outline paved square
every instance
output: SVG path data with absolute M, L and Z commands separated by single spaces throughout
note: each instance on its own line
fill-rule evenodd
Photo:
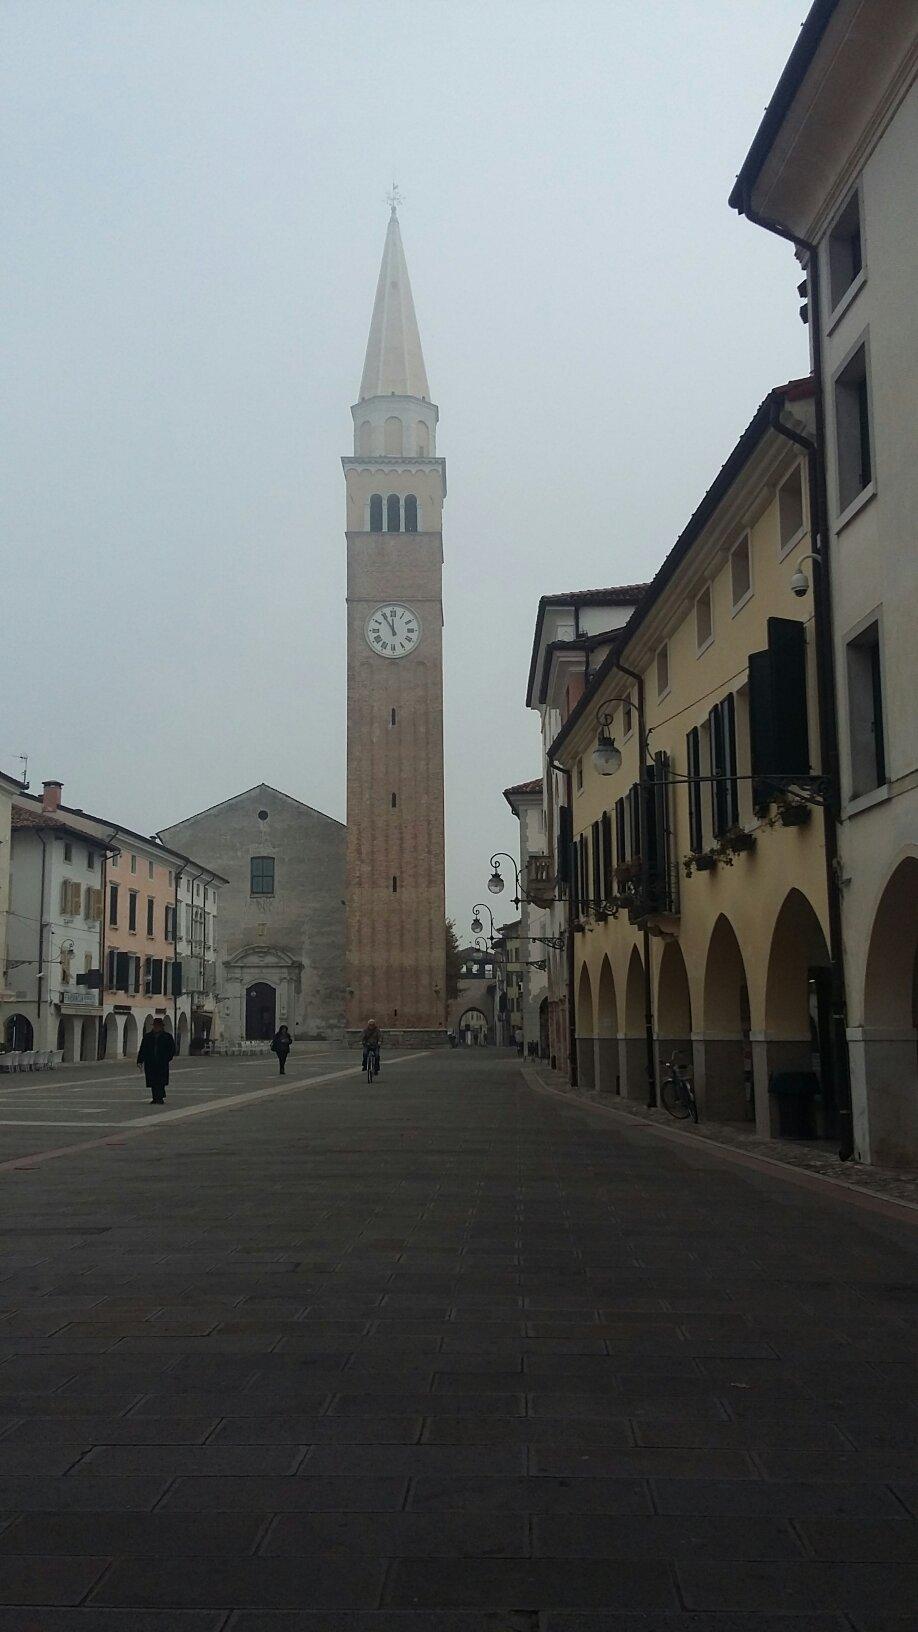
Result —
M 489 1051 L 391 1059 L 370 1091 L 348 1053 L 298 1050 L 283 1084 L 271 1060 L 182 1061 L 163 1112 L 153 1113 L 127 1064 L 3 1084 L 0 1102 L 0 1632 L 611 1632 L 914 1632 L 918 1625 L 918 1228 L 723 1160 L 697 1142 L 680 1146 L 529 1087 L 514 1059 Z

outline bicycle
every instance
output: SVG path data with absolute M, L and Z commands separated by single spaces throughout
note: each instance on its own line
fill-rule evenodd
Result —
M 366 1049 L 366 1056 L 364 1066 L 366 1074 L 368 1085 L 372 1083 L 374 1076 L 378 1076 L 380 1072 L 380 1065 L 379 1050 L 371 1046 Z
M 663 1106 L 672 1117 L 679 1119 L 691 1118 L 694 1123 L 698 1124 L 698 1110 L 693 1083 L 675 1059 L 666 1064 L 665 1069 L 669 1074 L 661 1084 L 660 1096 Z

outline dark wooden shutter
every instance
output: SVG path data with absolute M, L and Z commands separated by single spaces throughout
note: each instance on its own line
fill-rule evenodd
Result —
M 108 949 L 106 956 L 106 971 L 105 984 L 107 990 L 115 990 L 116 960 L 117 955 L 115 949 Z
M 141 975 L 141 962 L 139 954 L 132 957 L 132 989 L 135 994 L 140 993 Z
M 601 825 L 598 819 L 592 823 L 592 862 L 593 896 L 594 908 L 598 907 L 605 900 L 605 883 L 603 874 L 601 840 Z
M 766 779 L 777 770 L 775 755 L 770 653 L 766 650 L 749 654 L 748 697 L 753 809 L 759 814 L 766 811 L 775 791 Z
M 569 864 L 571 913 L 572 920 L 576 921 L 580 915 L 581 885 L 579 859 L 579 849 L 577 841 L 572 838 L 570 842 L 569 851 L 570 860 Z
M 702 785 L 700 780 L 689 780 L 687 784 L 689 830 L 689 851 L 694 854 L 700 853 L 703 847 L 702 798 Z M 691 779 L 701 778 L 700 736 L 697 726 L 686 735 L 687 767 L 687 776 Z
M 724 757 L 725 785 L 724 789 L 726 822 L 728 827 L 737 825 L 739 818 L 735 713 L 735 698 L 731 691 L 720 703 Z
M 774 768 L 780 775 L 807 775 L 810 769 L 807 709 L 806 674 L 806 636 L 804 624 L 796 620 L 770 617 L 767 621 L 774 731 L 774 750 L 781 763 Z
M 172 992 L 174 996 L 179 996 L 183 994 L 183 986 L 182 982 L 183 968 L 181 961 L 175 961 L 172 965 Z
M 585 834 L 581 833 L 578 840 L 579 854 L 579 865 L 581 908 L 584 913 L 588 912 L 591 893 L 589 870 L 589 853 Z
M 558 810 L 557 860 L 557 872 L 559 883 L 564 884 L 570 883 L 571 869 L 571 846 L 572 838 L 570 812 L 568 805 L 559 805 Z
M 710 737 L 711 771 L 712 776 L 711 793 L 712 830 L 715 837 L 720 837 L 726 829 L 726 794 L 724 782 L 725 766 L 723 735 L 723 720 L 720 705 L 716 704 L 710 711 L 708 717 Z
M 634 783 L 628 793 L 630 821 L 630 842 L 629 859 L 634 859 L 642 855 L 643 834 L 642 811 L 642 791 L 639 783 Z
M 151 968 L 151 989 L 152 995 L 161 995 L 163 990 L 163 960 L 158 958 L 153 958 Z
M 115 977 L 114 984 L 115 990 L 125 992 L 129 991 L 130 969 L 130 957 L 126 952 L 116 952 L 115 957 Z
M 616 849 L 616 861 L 618 866 L 622 866 L 628 858 L 627 848 L 625 799 L 623 795 L 616 800 L 614 809 L 615 821 Z
M 606 811 L 602 813 L 601 824 L 602 867 L 604 892 L 603 897 L 604 901 L 609 901 L 615 893 L 613 871 L 612 821 L 610 812 Z

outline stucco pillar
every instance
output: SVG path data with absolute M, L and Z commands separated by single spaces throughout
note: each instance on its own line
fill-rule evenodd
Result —
M 756 1136 L 762 1138 L 774 1137 L 777 1130 L 773 1113 L 773 1097 L 768 1093 L 769 1071 L 768 1047 L 764 1032 L 751 1032 L 750 1039 L 752 1062 Z
M 856 1144 L 861 1148 L 861 1138 L 869 1151 L 869 1159 L 883 1166 L 914 1168 L 918 1146 L 918 1074 L 916 1070 L 916 1034 L 914 1029 L 889 1026 L 850 1028 L 849 1039 L 856 1033 L 850 1049 Z

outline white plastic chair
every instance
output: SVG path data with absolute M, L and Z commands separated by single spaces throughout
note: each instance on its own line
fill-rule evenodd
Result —
M 32 1071 L 34 1068 L 34 1063 L 35 1055 L 33 1050 L 21 1051 L 19 1069 L 23 1071 Z
M 49 1056 L 49 1067 L 53 1069 L 61 1065 L 63 1061 L 63 1050 L 52 1050 Z
M 18 1069 L 19 1056 L 18 1051 L 8 1051 L 0 1056 L 0 1072 L 8 1074 L 14 1072 Z

